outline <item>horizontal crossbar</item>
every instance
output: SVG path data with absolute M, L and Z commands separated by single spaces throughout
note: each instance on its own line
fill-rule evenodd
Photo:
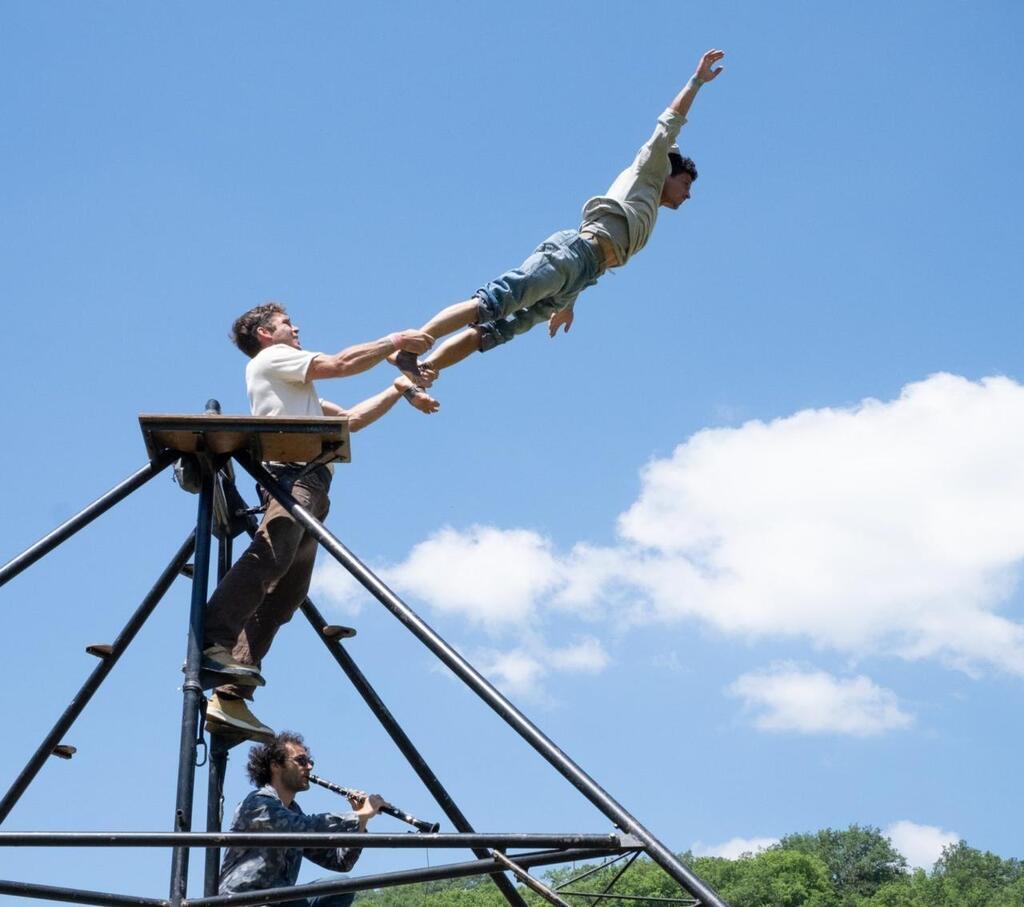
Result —
M 493 859 L 468 862 L 354 877 L 342 877 L 335 880 L 290 887 L 189 899 L 181 907 L 249 907 L 253 905 L 278 903 L 308 896 L 351 892 L 440 880 L 492 874 L 498 866 Z M 94 905 L 98 907 L 169 907 L 169 900 L 0 880 L 0 895 L 8 894 L 31 898 Z M 533 851 L 516 856 L 517 865 L 530 868 L 567 862 L 603 858 L 614 852 L 607 848 Z
M 201 848 L 234 846 L 269 848 L 343 847 L 376 848 L 512 848 L 524 847 L 641 850 L 645 847 L 640 840 L 630 835 L 608 834 L 456 833 L 421 834 L 417 833 L 315 833 L 235 832 L 221 833 L 199 832 L 0 832 L 0 847 L 196 847 Z
M 181 907 L 250 907 L 309 897 L 398 886 L 445 879 L 460 878 L 493 873 L 497 865 L 493 859 L 482 860 L 380 874 L 361 876 L 297 886 L 259 891 L 188 899 Z M 549 851 L 525 853 L 516 856 L 516 863 L 524 869 L 573 861 L 596 859 L 609 855 L 609 850 L 575 849 L 555 852 Z

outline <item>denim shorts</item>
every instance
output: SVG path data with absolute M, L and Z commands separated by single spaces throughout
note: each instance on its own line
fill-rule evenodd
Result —
M 558 231 L 540 244 L 519 268 L 506 272 L 477 291 L 478 309 L 478 326 L 481 332 L 481 351 L 486 351 L 508 341 L 571 305 L 582 290 L 597 283 L 601 262 L 591 243 L 581 237 L 577 229 Z

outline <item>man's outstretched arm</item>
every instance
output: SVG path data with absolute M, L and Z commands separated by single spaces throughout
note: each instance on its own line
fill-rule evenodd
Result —
M 407 350 L 418 355 L 427 351 L 433 344 L 434 338 L 420 330 L 405 330 L 371 342 L 351 346 L 333 355 L 319 354 L 311 361 L 306 374 L 306 381 L 330 378 L 345 377 L 363 372 L 376 365 L 398 350 Z
M 348 409 L 326 400 L 321 400 L 321 408 L 326 416 L 349 416 L 349 432 L 355 432 L 367 427 L 389 411 L 405 393 L 415 386 L 406 376 L 398 376 L 391 387 L 366 400 Z M 440 403 L 419 388 L 410 398 L 410 403 L 422 412 L 429 414 L 438 411 Z
M 722 71 L 722 67 L 715 67 L 716 63 L 724 57 L 724 51 L 718 50 L 709 50 L 702 57 L 694 74 L 672 102 L 670 108 L 685 117 L 689 110 L 701 86 L 717 77 Z

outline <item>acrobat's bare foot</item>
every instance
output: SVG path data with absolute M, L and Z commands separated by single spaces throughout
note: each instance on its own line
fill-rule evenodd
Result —
M 420 386 L 414 385 L 404 391 L 403 395 L 411 405 L 420 411 L 426 414 L 431 414 L 437 412 L 440 407 L 440 403 L 432 397 Z
M 388 357 L 388 361 L 397 367 L 410 381 L 421 387 L 429 387 L 437 377 L 437 372 L 429 367 L 420 365 L 415 354 L 406 350 L 400 350 Z

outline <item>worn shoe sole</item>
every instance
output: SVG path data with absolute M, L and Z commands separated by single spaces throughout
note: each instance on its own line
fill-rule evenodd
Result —
M 216 675 L 226 679 L 219 679 L 210 686 L 216 686 L 228 682 L 234 683 L 242 686 L 265 687 L 265 680 L 255 668 L 237 667 L 224 664 L 204 657 L 200 664 L 200 669 L 203 674 Z M 204 689 L 209 687 L 203 682 Z
M 204 690 L 208 690 L 227 685 L 232 685 L 246 687 L 254 687 L 265 686 L 265 681 L 261 674 L 247 671 L 243 672 L 232 672 L 227 669 L 214 669 L 201 665 L 199 676 L 200 687 Z M 186 673 L 186 665 L 182 664 L 182 673 Z
M 271 742 L 274 738 L 273 734 L 267 734 L 248 727 L 243 728 L 231 723 L 226 723 L 215 719 L 207 718 L 205 728 L 208 733 L 226 738 L 228 742 L 238 743 L 248 739 L 263 742 Z

